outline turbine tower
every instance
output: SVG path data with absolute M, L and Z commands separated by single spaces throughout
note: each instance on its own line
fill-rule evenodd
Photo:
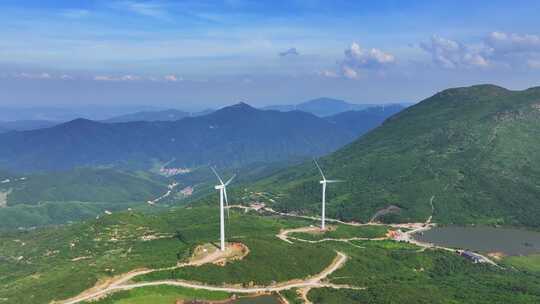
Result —
M 233 175 L 225 184 L 215 169 L 211 167 L 212 170 L 218 179 L 220 184 L 215 186 L 215 190 L 219 190 L 220 194 L 220 250 L 223 251 L 225 250 L 225 232 L 224 209 L 224 201 L 227 206 L 227 216 L 229 219 L 228 199 L 227 195 L 226 188 L 232 181 L 236 177 Z
M 335 183 L 342 182 L 342 180 L 327 180 L 323 172 L 316 159 L 314 157 L 314 161 L 323 179 L 319 182 L 322 186 L 322 208 L 321 225 L 321 229 L 324 230 L 325 228 L 325 214 L 326 194 L 326 188 L 328 183 Z

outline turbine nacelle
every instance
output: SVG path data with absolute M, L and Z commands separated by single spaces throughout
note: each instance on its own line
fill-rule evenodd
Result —
M 333 183 L 337 183 L 344 182 L 343 180 L 321 180 L 320 183 L 321 184 Z

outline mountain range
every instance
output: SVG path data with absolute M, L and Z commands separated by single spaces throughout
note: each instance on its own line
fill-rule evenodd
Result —
M 324 97 L 311 100 L 295 105 L 290 104 L 288 105 L 277 105 L 267 106 L 262 109 L 275 110 L 284 112 L 297 110 L 310 113 L 320 117 L 326 117 L 349 111 L 357 111 L 366 109 L 372 107 L 378 107 L 382 105 L 378 104 L 356 104 L 337 99 Z M 408 106 L 408 103 L 396 103 L 391 105 L 400 105 L 404 107 Z
M 105 107 L 102 105 L 86 105 L 52 106 L 38 106 L 0 106 L 0 121 L 43 121 L 64 122 L 82 117 L 95 120 L 102 120 L 121 115 L 142 111 L 156 111 L 160 109 L 152 106 L 122 105 L 109 105 Z
M 120 165 L 131 167 L 148 167 L 157 161 L 164 162 L 174 159 L 174 165 L 180 167 L 189 167 L 207 164 L 239 166 L 255 162 L 271 162 L 322 155 L 332 151 L 353 140 L 358 134 L 344 129 L 337 124 L 301 111 L 284 112 L 259 110 L 243 103 L 224 108 L 208 115 L 197 117 L 189 117 L 176 121 L 104 123 L 83 119 L 79 119 L 45 129 L 20 132 L 11 132 L 0 135 L 3 146 L 0 150 L 0 167 L 8 169 L 28 171 L 43 170 L 62 170 L 82 166 Z
M 445 90 L 391 117 L 379 127 L 321 160 L 321 164 L 328 178 L 346 180 L 345 184 L 331 184 L 328 191 L 328 208 L 331 216 L 349 220 L 367 221 L 371 220 L 395 222 L 423 221 L 433 215 L 433 220 L 439 223 L 478 223 L 540 227 L 540 87 L 519 91 L 512 91 L 492 85 L 480 85 L 470 87 Z M 306 212 L 319 212 L 320 186 L 317 182 L 320 177 L 312 162 L 306 163 L 267 178 L 259 183 L 259 187 L 280 194 L 276 208 Z
M 156 111 L 144 111 L 128 114 L 117 116 L 105 120 L 102 122 L 113 123 L 124 122 L 145 121 L 149 122 L 158 121 L 174 121 L 179 120 L 186 117 L 194 117 L 206 115 L 214 112 L 214 110 L 208 109 L 203 111 L 197 112 L 188 112 L 180 110 L 172 109 Z
M 46 120 L 19 120 L 15 121 L 8 121 L 4 122 L 0 121 L 0 133 L 4 133 L 10 131 L 26 131 L 39 129 L 51 127 L 58 124 L 59 122 L 50 121 Z
M 370 107 L 362 110 L 355 110 L 343 112 L 327 117 L 325 119 L 339 126 L 345 130 L 351 131 L 359 136 L 362 135 L 383 123 L 389 117 L 402 111 L 405 107 L 395 103 L 394 105 Z
M 370 108 L 375 108 L 398 107 L 403 108 L 411 104 L 405 103 L 398 103 L 386 105 L 374 104 L 354 104 L 341 100 L 329 98 L 319 98 L 300 103 L 297 105 L 273 105 L 260 108 L 263 110 L 274 110 L 284 112 L 295 111 L 303 111 L 321 117 L 327 117 L 346 112 L 364 110 Z M 181 119 L 185 117 L 194 116 L 203 116 L 211 113 L 215 110 L 209 109 L 198 112 L 190 112 L 172 109 L 167 110 L 153 111 L 143 111 L 117 116 L 105 120 L 102 122 L 121 122 L 144 121 L 172 121 Z

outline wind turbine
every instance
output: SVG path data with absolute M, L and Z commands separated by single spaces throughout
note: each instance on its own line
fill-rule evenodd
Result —
M 321 225 L 321 229 L 324 230 L 325 228 L 325 209 L 326 197 L 325 199 L 326 194 L 326 190 L 327 184 L 332 183 L 344 182 L 341 180 L 327 180 L 323 172 L 316 159 L 314 157 L 314 161 L 322 177 L 322 179 L 319 184 L 322 184 L 322 208 Z
M 227 217 L 229 218 L 228 198 L 227 197 L 226 187 L 230 184 L 235 177 L 234 174 L 225 184 L 215 169 L 211 167 L 212 170 L 218 179 L 220 184 L 215 186 L 215 190 L 219 190 L 220 194 L 220 250 L 223 251 L 225 250 L 225 237 L 224 204 L 224 200 L 227 207 Z

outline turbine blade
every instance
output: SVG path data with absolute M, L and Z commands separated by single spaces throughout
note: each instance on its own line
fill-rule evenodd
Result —
M 344 180 L 326 180 L 327 183 L 337 183 L 346 182 Z
M 236 176 L 236 174 L 235 174 L 223 185 L 227 186 L 233 181 Z
M 211 168 L 213 172 L 216 176 L 222 185 L 224 184 L 221 178 L 217 172 L 214 167 L 209 167 Z
M 323 180 L 327 180 L 326 179 L 323 172 L 316 159 L 315 158 L 313 159 L 323 179 Z
M 229 212 L 230 208 L 229 207 L 227 194 L 226 187 L 223 188 L 225 201 L 227 212 L 227 217 L 229 221 L 230 218 L 230 210 Z

